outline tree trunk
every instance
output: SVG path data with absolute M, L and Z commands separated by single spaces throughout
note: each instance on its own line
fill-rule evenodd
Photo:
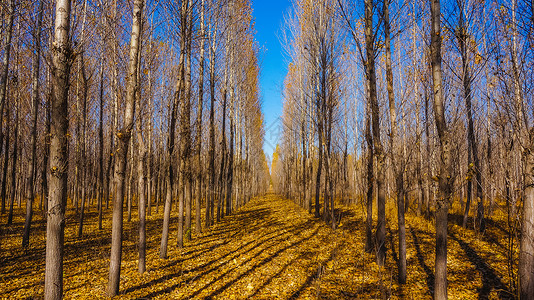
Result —
M 223 100 L 222 115 L 222 121 L 221 134 L 222 136 L 220 146 L 221 144 L 221 157 L 219 177 L 219 195 L 217 205 L 217 221 L 220 221 L 223 213 L 224 191 L 224 180 L 226 157 L 227 153 L 226 144 L 226 119 L 227 99 L 228 95 L 227 94 L 228 81 L 227 74 L 228 70 L 225 69 L 224 89 L 222 93 Z M 228 54 L 228 49 L 226 51 Z
M 520 292 L 520 299 L 533 299 L 534 295 L 534 128 L 532 128 L 529 133 L 529 143 L 525 149 L 523 154 L 524 166 L 524 186 L 523 217 L 521 231 L 519 266 Z
M 138 164 L 137 168 L 138 174 L 138 199 L 139 221 L 139 251 L 138 270 L 140 274 L 144 273 L 146 269 L 145 259 L 146 255 L 146 195 L 145 186 L 146 176 L 145 172 L 146 158 L 146 153 L 147 155 L 145 144 L 142 135 L 142 129 L 140 125 L 141 121 L 142 120 L 138 120 L 137 132 L 139 152 L 138 157 Z M 138 97 L 139 104 L 138 107 L 141 108 L 140 97 Z
M 436 226 L 435 282 L 434 299 L 441 300 L 447 299 L 447 231 L 449 202 L 451 195 L 451 182 L 452 182 L 450 170 L 451 162 L 451 155 L 450 134 L 448 130 L 445 117 L 442 81 L 441 52 L 441 18 L 440 0 L 432 0 L 431 5 L 431 53 L 434 105 L 434 115 L 438 134 L 440 142 L 440 172 L 438 177 L 439 181 L 439 198 L 437 202 L 435 228 Z
M 3 113 L 6 100 L 7 82 L 8 78 L 10 57 L 12 34 L 13 30 L 13 26 L 15 14 L 15 0 L 9 0 L 8 4 L 7 29 L 5 33 L 5 45 L 2 62 L 3 69 L 0 75 L 0 124 L 3 124 Z M 2 149 L 2 145 L 4 139 L 2 127 L 0 125 L 0 149 Z
M 13 134 L 13 139 L 14 143 L 12 157 L 11 179 L 10 184 L 11 182 L 10 195 L 10 205 L 7 224 L 10 225 L 12 224 L 13 216 L 13 210 L 17 188 L 17 180 L 16 175 L 18 155 L 18 142 L 20 137 L 19 128 L 19 115 L 20 107 L 18 97 L 15 101 L 15 128 Z M 12 88 L 16 90 L 16 87 Z
M 181 10 L 182 34 L 182 44 L 185 48 L 184 90 L 185 94 L 181 102 L 180 113 L 180 175 L 178 189 L 178 197 L 179 201 L 178 206 L 178 224 L 177 247 L 183 248 L 184 230 L 187 239 L 189 237 L 190 221 L 191 182 L 190 161 L 191 140 L 190 137 L 190 109 L 191 87 L 191 39 L 190 18 L 191 0 L 183 1 Z M 189 213 L 185 218 L 185 225 L 184 222 L 184 210 Z
M 34 180 L 36 165 L 36 151 L 37 129 L 37 122 L 39 99 L 39 82 L 40 60 L 40 43 L 43 14 L 43 0 L 39 2 L 38 15 L 34 35 L 34 52 L 32 64 L 32 101 L 31 130 L 30 137 L 31 135 L 31 158 L 28 167 L 28 175 L 27 198 L 26 217 L 22 242 L 22 247 L 28 247 L 29 242 L 31 222 L 33 214 L 34 186 Z
M 143 105 L 141 97 L 141 88 L 137 87 L 135 96 L 138 109 L 138 114 L 139 116 L 136 125 L 138 148 L 137 177 L 138 182 L 137 186 L 138 190 L 138 213 L 139 223 L 138 227 L 139 237 L 138 252 L 139 256 L 138 261 L 138 273 L 143 274 L 146 270 L 146 194 L 146 169 L 147 151 L 143 135 L 143 123 L 142 125 L 143 117 Z M 140 85 L 141 81 L 141 50 L 138 52 L 137 77 L 138 84 Z
M 200 46 L 200 55 L 199 78 L 199 89 L 198 91 L 199 95 L 197 108 L 196 133 L 196 155 L 197 163 L 196 172 L 197 170 L 196 186 L 197 190 L 195 207 L 196 211 L 195 216 L 195 230 L 196 234 L 200 234 L 202 229 L 201 224 L 201 209 L 202 187 L 202 166 L 201 151 L 202 129 L 202 119 L 204 88 L 204 68 L 205 46 L 205 33 L 204 10 L 204 0 L 201 0 L 200 15 L 200 37 L 201 41 Z M 207 211 L 207 204 L 206 209 Z
M 319 218 L 320 216 L 320 208 L 319 199 L 320 195 L 321 179 L 321 173 L 323 161 L 323 148 L 322 144 L 323 142 L 322 123 L 321 119 L 319 116 L 318 125 L 318 136 L 319 140 L 318 153 L 318 161 L 316 177 L 315 194 L 315 217 Z
M 365 135 L 367 146 L 367 166 L 366 170 L 367 180 L 366 203 L 366 239 L 365 252 L 371 253 L 373 249 L 372 226 L 372 215 L 373 201 L 374 179 L 373 165 L 374 163 L 374 153 L 372 144 L 371 125 L 371 118 L 369 112 L 366 115 L 366 122 Z
M 1 194 L 2 202 L 2 214 L 5 214 L 5 206 L 7 182 L 8 177 L 7 176 L 8 172 L 9 154 L 10 142 L 9 144 L 10 138 L 10 127 L 6 126 L 5 140 L 4 161 L 3 165 L 2 182 Z M 11 113 L 8 105 L 7 110 L 7 116 L 6 123 L 10 125 L 10 115 Z M 12 218 L 12 205 L 10 205 L 10 210 L 11 220 Z
M 175 146 L 175 131 L 178 107 L 182 90 L 184 66 L 184 52 L 183 41 L 182 43 L 179 61 L 179 70 L 178 79 L 176 85 L 176 89 L 171 107 L 171 113 L 169 123 L 169 131 L 167 149 L 167 161 L 168 167 L 161 179 L 160 190 L 164 179 L 166 191 L 163 220 L 162 237 L 160 247 L 160 258 L 167 258 L 167 249 L 169 232 L 171 208 L 172 208 L 173 189 L 175 178 L 174 179 L 173 161 Z M 158 210 L 157 206 L 156 210 Z
M 48 214 L 47 221 L 45 279 L 45 299 L 61 299 L 63 291 L 63 257 L 65 218 L 65 209 L 67 197 L 68 151 L 67 133 L 68 129 L 68 103 L 69 77 L 72 55 L 69 35 L 70 27 L 70 18 L 71 4 L 70 0 L 58 0 L 56 3 L 55 36 L 52 50 L 53 58 L 53 96 L 51 105 L 50 171 L 49 175 L 50 181 Z
M 230 121 L 230 135 L 229 144 L 228 163 L 228 167 L 226 183 L 227 184 L 226 191 L 226 215 L 230 215 L 232 213 L 233 185 L 234 158 L 234 147 L 235 139 L 234 141 L 235 133 L 234 115 L 231 112 Z M 233 107 L 233 105 L 230 106 Z
M 48 68 L 47 77 L 48 89 L 46 98 L 46 102 L 45 106 L 46 110 L 44 140 L 44 151 L 43 164 L 41 172 L 42 197 L 43 199 L 44 205 L 42 213 L 44 218 L 46 218 L 46 214 L 48 210 L 48 180 L 47 176 L 50 163 L 50 143 L 51 121 L 51 105 L 53 97 L 52 71 L 50 67 Z
M 133 9 L 132 28 L 130 46 L 127 85 L 126 105 L 124 115 L 124 121 L 123 128 L 117 132 L 117 144 L 115 174 L 116 194 L 113 200 L 112 243 L 111 247 L 110 266 L 108 289 L 108 294 L 111 298 L 119 293 L 120 271 L 122 252 L 123 206 L 125 175 L 129 142 L 130 142 L 131 132 L 134 124 L 135 106 L 135 95 L 137 87 L 137 68 L 139 56 L 138 54 L 140 46 L 141 32 L 142 12 L 144 0 L 135 0 Z
M 185 143 L 182 154 L 185 169 L 182 169 L 182 174 L 186 174 L 185 181 L 185 236 L 186 240 L 191 240 L 191 215 L 192 199 L 193 177 L 191 147 L 191 104 L 192 84 L 191 80 L 192 40 L 192 29 L 193 25 L 192 16 L 192 0 L 188 0 L 187 9 L 187 38 L 186 55 L 185 86 L 185 99 L 184 103 L 185 115 L 182 116 L 182 124 Z
M 206 211 L 206 227 L 210 227 L 213 222 L 213 217 L 216 191 L 215 190 L 215 123 L 215 112 L 214 108 L 215 96 L 215 61 L 216 31 L 213 31 L 211 39 L 210 56 L 210 106 L 209 129 L 209 148 L 208 153 L 209 167 L 209 182 L 208 197 Z
M 406 233 L 405 224 L 404 181 L 404 171 L 405 167 L 404 158 L 400 150 L 399 139 L 397 133 L 397 117 L 394 90 L 393 89 L 393 77 L 391 57 L 391 43 L 390 30 L 389 7 L 389 0 L 384 0 L 384 27 L 386 58 L 386 68 L 387 90 L 388 94 L 391 129 L 391 154 L 396 186 L 397 197 L 398 235 L 399 243 L 398 272 L 398 280 L 400 284 L 406 284 L 406 254 Z
M 380 138 L 380 127 L 379 114 L 380 116 L 376 87 L 375 54 L 374 36 L 373 31 L 373 9 L 371 0 L 365 0 L 365 17 L 366 63 L 367 79 L 369 86 L 369 101 L 371 109 L 372 119 L 372 123 L 373 145 L 376 161 L 377 179 L 376 177 L 378 210 L 376 236 L 377 258 L 378 265 L 383 267 L 386 257 L 385 232 L 385 189 L 384 185 L 385 179 L 385 174 L 384 169 L 385 159 Z
M 104 95 L 104 53 L 102 50 L 100 65 L 99 76 L 100 74 L 99 95 L 99 115 L 98 136 L 99 140 L 98 153 L 98 196 L 97 194 L 98 200 L 98 227 L 100 231 L 102 228 L 102 203 L 104 195 L 104 164 L 103 160 L 104 150 L 103 122 L 104 99 L 103 95 Z

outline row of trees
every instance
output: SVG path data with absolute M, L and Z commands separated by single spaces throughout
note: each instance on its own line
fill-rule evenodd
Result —
M 10 0 L 0 5 L 2 25 L 0 100 L 0 129 L 2 214 L 8 213 L 8 223 L 13 221 L 13 206 L 26 200 L 26 216 L 22 246 L 29 247 L 35 200 L 43 218 L 47 218 L 45 289 L 45 299 L 61 299 L 62 293 L 64 226 L 78 226 L 78 237 L 83 238 L 84 217 L 88 209 L 98 209 L 98 226 L 103 229 L 102 217 L 112 198 L 113 220 L 108 294 L 112 296 L 118 294 L 122 251 L 123 208 L 127 208 L 127 217 L 129 222 L 136 199 L 139 219 L 139 273 L 145 272 L 146 234 L 146 214 L 163 214 L 160 256 L 166 259 L 172 207 L 178 205 L 177 247 L 182 247 L 184 242 L 243 205 L 251 198 L 267 190 L 269 172 L 263 150 L 263 121 L 259 97 L 259 64 L 250 4 L 248 0 L 118 1 L 81 1 L 59 0 L 55 2 Z M 64 223 L 66 209 L 74 209 L 79 219 L 78 225 Z
M 468 227 L 468 216 L 473 213 L 473 229 L 483 233 L 486 221 L 496 209 L 506 209 L 512 230 L 520 224 L 520 256 L 518 265 L 519 283 L 518 293 L 522 299 L 530 299 L 534 293 L 534 214 L 533 123 L 534 115 L 532 93 L 534 7 L 530 1 L 472 1 L 448 0 L 441 4 L 439 0 L 424 1 L 414 0 L 395 2 L 387 0 L 328 0 L 314 1 L 298 0 L 287 20 L 286 42 L 290 63 L 284 84 L 283 132 L 280 145 L 273 156 L 272 179 L 276 191 L 286 194 L 336 228 L 335 198 L 347 203 L 364 203 L 366 210 L 366 251 L 376 251 L 378 264 L 383 265 L 386 258 L 386 198 L 396 199 L 399 247 L 398 282 L 406 283 L 405 210 L 412 210 L 416 213 L 435 218 L 436 232 L 435 299 L 447 299 L 447 229 L 449 208 L 454 201 L 459 201 L 463 214 L 463 226 Z M 374 235 L 372 227 L 373 197 L 377 199 L 378 218 Z M 476 210 L 471 212 L 472 202 L 476 203 Z

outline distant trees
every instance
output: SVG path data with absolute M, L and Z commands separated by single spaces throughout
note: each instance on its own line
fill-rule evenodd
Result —
M 343 93 L 338 88 L 343 79 L 337 69 L 342 62 L 342 48 L 334 42 L 340 37 L 340 27 L 334 20 L 334 1 L 321 1 L 316 3 L 306 2 L 298 2 L 295 11 L 296 18 L 291 21 L 291 31 L 295 38 L 294 48 L 289 50 L 294 60 L 290 67 L 284 91 L 286 101 L 284 114 L 282 118 L 287 134 L 283 135 L 280 157 L 283 164 L 283 176 L 280 182 L 285 184 L 274 186 L 277 191 L 286 191 L 288 196 L 300 199 L 300 203 L 311 211 L 313 201 L 316 217 L 320 216 L 335 229 L 336 223 L 334 204 L 334 190 L 335 184 L 331 173 L 335 159 L 332 155 L 334 143 L 333 129 L 339 116 L 339 100 Z M 308 165 L 308 157 L 316 156 L 318 161 Z M 321 195 L 323 200 L 322 211 L 320 201 Z M 273 165 L 273 174 L 278 172 Z M 309 172 L 312 167 L 316 172 Z
M 529 92 L 532 61 L 531 34 L 530 3 L 515 1 L 508 5 L 500 2 L 424 1 L 393 2 L 336 0 L 315 2 L 311 8 L 309 1 L 296 1 L 286 24 L 286 47 L 291 60 L 284 84 L 284 125 L 280 144 L 275 151 L 271 175 L 274 188 L 316 214 L 334 207 L 334 198 L 344 203 L 364 203 L 367 211 L 366 251 L 376 251 L 378 264 L 385 262 L 386 231 L 385 206 L 388 199 L 396 199 L 398 231 L 392 233 L 398 236 L 398 282 L 406 283 L 405 213 L 411 210 L 428 218 L 435 218 L 436 230 L 435 298 L 447 298 L 447 232 L 449 208 L 463 216 L 463 225 L 483 235 L 486 221 L 497 208 L 508 212 L 510 229 L 515 230 L 521 218 L 520 265 L 511 264 L 520 277 L 518 292 L 524 298 L 531 294 L 531 244 L 532 217 L 530 205 L 530 149 L 533 112 Z M 327 86 L 332 88 L 333 110 L 323 109 L 321 99 L 330 99 L 321 95 L 321 69 L 319 50 L 325 43 L 334 63 L 327 66 Z M 378 215 L 375 236 L 371 232 L 373 199 L 377 199 Z M 322 40 L 309 38 L 324 28 L 334 38 Z M 324 15 L 320 9 L 324 4 L 328 7 Z M 331 210 L 333 217 L 327 220 L 335 222 L 335 210 Z M 518 247 L 512 236 L 510 247 Z M 328 132 L 328 122 L 333 122 L 332 131 Z M 474 198 L 477 209 L 470 209 Z

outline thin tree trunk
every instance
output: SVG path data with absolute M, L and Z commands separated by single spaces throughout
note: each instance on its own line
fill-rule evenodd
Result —
M 146 270 L 146 169 L 147 151 L 143 135 L 143 106 L 141 96 L 141 89 L 139 86 L 136 90 L 136 102 L 138 109 L 138 119 L 136 125 L 138 148 L 137 177 L 138 183 L 137 187 L 138 189 L 138 207 L 139 229 L 138 227 L 139 237 L 138 252 L 139 256 L 138 261 L 138 273 L 143 274 Z M 137 77 L 138 84 L 140 85 L 141 81 L 141 50 L 138 52 Z
M 202 187 L 201 147 L 202 133 L 202 115 L 203 107 L 204 85 L 204 68 L 205 46 L 204 2 L 204 0 L 201 0 L 200 15 L 200 37 L 201 41 L 200 46 L 200 55 L 199 78 L 199 88 L 198 92 L 199 94 L 197 110 L 196 131 L 196 147 L 197 169 L 196 167 L 197 175 L 196 182 L 197 188 L 195 208 L 196 210 L 195 230 L 196 234 L 200 234 L 202 229 L 201 224 L 201 209 Z
M 3 124 L 3 113 L 6 100 L 7 82 L 8 78 L 10 57 L 12 34 L 13 30 L 13 26 L 15 14 L 15 0 L 9 0 L 8 5 L 8 17 L 7 28 L 5 38 L 5 45 L 2 62 L 3 67 L 2 72 L 0 76 L 0 113 L 0 124 Z M 0 149 L 2 149 L 3 139 L 4 141 L 3 131 L 0 125 Z
M 144 0 L 134 0 L 132 24 L 127 82 L 127 90 L 126 103 L 123 128 L 117 132 L 117 154 L 115 172 L 116 195 L 113 199 L 113 213 L 112 234 L 108 291 L 110 297 L 117 295 L 119 291 L 120 275 L 120 270 L 122 254 L 123 205 L 125 177 L 128 149 L 132 129 L 134 125 L 135 105 L 135 95 L 137 87 L 137 68 L 139 57 L 138 53 L 140 46 L 141 32 L 142 12 Z
M 188 235 L 190 216 L 186 216 L 184 225 L 184 208 L 187 212 L 189 207 L 184 207 L 190 205 L 190 194 L 191 174 L 189 169 L 190 165 L 190 120 L 191 72 L 191 51 L 189 21 L 190 0 L 183 1 L 181 10 L 182 34 L 182 44 L 185 49 L 184 90 L 184 97 L 181 102 L 180 113 L 180 175 L 178 187 L 178 224 L 177 247 L 183 248 L 184 231 Z
M 216 31 L 213 31 L 211 39 L 210 56 L 210 101 L 209 146 L 208 154 L 209 166 L 209 186 L 207 206 L 206 209 L 206 227 L 210 227 L 212 225 L 216 191 L 215 190 L 215 117 L 214 103 L 215 101 L 215 53 Z
M 18 100 L 15 100 L 15 126 L 13 134 L 13 143 L 14 141 L 12 156 L 11 175 L 10 184 L 11 182 L 10 193 L 10 205 L 7 224 L 10 225 L 12 224 L 13 216 L 13 211 L 17 189 L 16 190 L 17 181 L 16 174 L 18 154 L 19 125 L 19 112 L 20 108 L 19 105 Z
M 43 1 L 39 1 L 38 15 L 34 35 L 34 52 L 32 66 L 32 98 L 31 133 L 30 132 L 31 139 L 31 158 L 28 167 L 28 175 L 27 198 L 26 217 L 22 242 L 22 247 L 28 247 L 30 234 L 31 222 L 33 214 L 34 186 L 34 180 L 36 165 L 36 151 L 37 129 L 37 120 L 39 100 L 39 82 L 40 60 L 40 50 L 41 27 L 43 15 Z
M 2 182 L 1 196 L 2 200 L 2 214 L 5 214 L 5 207 L 7 180 L 9 158 L 10 138 L 10 128 L 8 125 L 6 128 L 5 138 L 4 163 L 3 165 Z M 7 115 L 6 120 L 7 124 L 10 124 L 10 116 L 11 114 L 9 106 L 7 108 Z M 10 204 L 9 214 L 10 214 L 12 220 L 12 205 Z M 9 216 L 8 219 L 9 221 Z
M 406 235 L 404 209 L 405 211 L 404 195 L 405 197 L 404 186 L 404 158 L 401 153 L 397 131 L 397 116 L 394 91 L 393 88 L 393 77 L 391 57 L 391 39 L 390 35 L 389 0 L 384 0 L 384 28 L 386 55 L 386 73 L 391 129 L 391 150 L 393 169 L 395 177 L 397 196 L 398 235 L 399 243 L 398 272 L 398 280 L 400 284 L 405 284 L 407 275 L 406 256 Z
M 191 240 L 191 214 L 192 198 L 193 172 L 191 169 L 192 158 L 191 151 L 191 128 L 190 124 L 191 120 L 191 102 L 192 86 L 191 77 L 192 43 L 192 29 L 193 25 L 192 16 L 192 0 L 188 0 L 187 9 L 187 34 L 186 59 L 185 82 L 184 88 L 186 93 L 184 103 L 185 115 L 182 116 L 182 124 L 185 144 L 183 149 L 182 156 L 184 164 L 184 169 L 181 170 L 182 174 L 186 175 L 184 179 L 185 185 L 185 236 L 186 240 Z
M 385 169 L 384 171 L 385 158 L 380 138 L 379 106 L 377 97 L 376 84 L 375 59 L 375 50 L 373 28 L 373 9 L 371 0 L 365 0 L 365 25 L 366 47 L 366 63 L 367 79 L 369 83 L 369 99 L 372 116 L 372 123 L 373 145 L 376 161 L 377 179 L 376 177 L 378 210 L 376 236 L 377 258 L 377 262 L 379 266 L 383 266 L 386 258 L 385 231 Z
M 175 94 L 173 100 L 171 107 L 171 114 L 169 122 L 169 132 L 167 150 L 167 161 L 168 167 L 165 173 L 165 177 L 161 179 L 160 190 L 164 179 L 165 181 L 166 195 L 164 209 L 164 213 L 162 233 L 162 237 L 160 247 L 160 258 L 167 258 L 167 251 L 171 211 L 174 180 L 173 159 L 175 148 L 175 131 L 178 107 L 182 90 L 184 66 L 184 52 L 183 41 L 182 43 L 179 61 L 179 71 Z M 159 204 L 159 199 L 157 203 Z
M 223 213 L 224 191 L 224 183 L 225 165 L 227 152 L 226 145 L 226 121 L 227 95 L 227 70 L 225 70 L 225 87 L 223 92 L 222 123 L 221 132 L 222 136 L 220 146 L 221 144 L 221 158 L 219 176 L 219 194 L 217 206 L 217 221 L 220 221 Z
M 437 202 L 435 225 L 436 229 L 435 276 L 434 299 L 439 300 L 447 299 L 447 231 L 449 202 L 451 195 L 451 182 L 452 182 L 450 170 L 451 162 L 451 151 L 450 134 L 448 130 L 445 117 L 443 93 L 442 80 L 441 53 L 441 13 L 440 0 L 432 0 L 431 5 L 431 53 L 434 105 L 434 115 L 438 134 L 440 142 L 440 152 L 439 191 L 439 198 Z
M 322 145 L 323 141 L 322 124 L 321 117 L 319 117 L 318 123 L 318 136 L 319 140 L 318 155 L 318 161 L 316 177 L 315 194 L 315 217 L 319 218 L 320 216 L 320 208 L 319 199 L 320 195 L 321 177 L 321 173 L 323 162 L 323 147 Z
M 102 228 L 102 203 L 104 195 L 104 164 L 103 160 L 104 150 L 103 120 L 104 100 L 104 55 L 102 50 L 100 65 L 100 69 L 99 73 L 100 77 L 99 92 L 99 115 L 98 136 L 99 140 L 98 153 L 98 195 L 97 193 L 98 201 L 98 227 L 100 231 Z
M 534 295 L 534 128 L 531 128 L 529 134 L 529 141 L 524 153 L 524 184 L 523 217 L 521 231 L 520 251 L 519 262 L 520 295 L 520 299 L 533 299 Z
M 372 224 L 373 194 L 374 186 L 374 174 L 373 170 L 374 158 L 374 153 L 372 144 L 371 125 L 371 118 L 369 112 L 366 115 L 366 122 L 365 135 L 367 146 L 367 166 L 366 170 L 367 180 L 366 203 L 366 240 L 365 251 L 369 253 L 373 251 Z
M 226 185 L 227 183 L 226 194 L 226 215 L 230 215 L 232 212 L 233 186 L 234 156 L 235 130 L 234 117 L 231 112 L 230 123 L 230 135 L 229 144 L 228 163 L 228 167 Z M 233 105 L 230 106 L 233 107 Z
M 48 180 L 47 176 L 50 164 L 50 143 L 51 121 L 51 105 L 53 97 L 52 71 L 51 68 L 48 68 L 47 77 L 48 88 L 45 107 L 46 107 L 45 127 L 44 138 L 44 149 L 43 166 L 41 172 L 42 196 L 44 204 L 42 213 L 44 218 L 46 218 L 46 214 L 48 210 L 48 196 L 49 192 L 48 185 Z

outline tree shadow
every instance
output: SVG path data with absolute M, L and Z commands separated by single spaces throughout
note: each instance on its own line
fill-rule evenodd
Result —
M 263 253 L 270 249 L 274 248 L 279 245 L 283 241 L 292 236 L 297 236 L 304 231 L 307 227 L 300 230 L 293 226 L 289 225 L 278 230 L 274 230 L 263 236 L 263 239 L 248 242 L 240 247 L 236 250 L 231 250 L 222 256 L 188 270 L 182 270 L 179 275 L 184 274 L 192 273 L 208 268 L 193 277 L 195 281 L 211 273 L 216 273 L 218 276 L 206 283 L 201 287 L 195 290 L 188 298 L 195 298 L 209 286 L 223 279 L 230 273 L 239 267 L 253 261 Z M 222 269 L 226 262 L 252 252 L 257 249 L 261 249 L 248 259 L 222 273 Z M 255 264 L 254 267 L 241 274 L 238 278 L 234 279 L 217 290 L 208 298 L 216 295 L 222 292 L 232 284 L 244 276 L 249 274 L 254 268 L 269 262 L 264 259 L 261 264 Z M 183 281 L 164 289 L 150 293 L 144 298 L 153 298 L 173 291 L 181 286 L 184 282 Z M 281 252 L 278 251 L 269 256 L 271 260 Z M 254 243 L 252 247 L 244 251 L 240 251 Z M 216 263 L 219 263 L 215 267 L 207 268 Z M 279 234 L 279 231 L 283 231 L 283 234 Z M 191 285 L 192 281 L 187 283 Z M 288 248 L 292 246 L 292 245 L 286 247 Z
M 309 240 L 318 233 L 318 227 L 308 236 L 302 238 L 297 241 L 290 244 L 274 252 L 274 253 L 263 259 L 258 263 L 257 263 L 246 271 L 242 273 L 237 277 L 228 282 L 224 285 L 220 287 L 209 295 L 208 298 L 216 296 L 222 292 L 233 284 L 249 274 L 257 268 L 262 266 L 272 261 L 276 257 L 285 251 L 291 248 L 296 247 L 301 244 Z M 298 233 L 301 233 L 308 228 L 304 228 Z M 266 251 L 265 249 L 260 252 Z M 299 236 L 296 233 L 295 236 Z
M 416 230 L 411 227 L 410 225 L 409 229 L 413 239 L 414 246 L 416 250 L 416 256 L 418 261 L 420 265 L 423 269 L 426 274 L 426 282 L 429 292 L 430 293 L 433 298 L 434 296 L 434 285 L 435 279 L 434 274 L 432 271 L 425 262 L 425 257 L 424 259 L 423 253 L 420 246 L 422 244 L 416 234 Z
M 154 285 L 161 283 L 169 279 L 186 274 L 202 270 L 224 260 L 231 260 L 231 259 L 247 253 L 251 251 L 260 245 L 270 240 L 275 232 L 271 232 L 260 240 L 253 240 L 241 245 L 238 249 L 230 250 L 223 255 L 214 258 L 193 268 L 185 270 L 181 269 L 180 271 L 171 274 L 167 274 L 157 279 L 155 279 L 137 286 L 131 287 L 122 292 L 125 294 Z M 179 287 L 183 283 L 180 283 L 159 291 L 152 293 L 144 297 L 151 298 L 170 292 Z M 162 267 L 165 268 L 169 266 L 173 266 L 186 260 L 193 259 L 191 258 L 183 258 L 173 261 L 172 263 Z M 196 276 L 197 279 L 209 273 L 217 270 L 217 267 L 206 270 L 202 273 Z M 243 252 L 237 252 L 253 244 L 254 243 L 256 244 Z M 209 248 L 202 252 L 207 252 L 211 250 L 211 248 Z
M 205 254 L 205 255 L 217 248 L 226 245 L 230 240 L 235 239 L 242 233 L 239 229 L 247 225 L 250 230 L 257 230 L 275 223 L 271 217 L 272 212 L 266 208 L 259 208 L 248 211 L 239 211 L 234 215 L 230 216 L 222 223 L 200 239 L 199 238 L 197 243 L 186 244 L 185 247 L 200 247 L 182 254 L 182 257 L 176 259 L 161 267 L 159 269 L 175 266 L 187 260 L 191 260 Z M 277 232 L 271 231 L 265 235 L 259 240 L 251 240 L 245 243 L 240 243 L 236 249 L 229 249 L 224 255 L 216 257 L 193 268 L 186 270 L 182 269 L 171 274 L 167 274 L 161 277 L 139 285 L 128 288 L 121 293 L 126 294 L 141 289 L 164 282 L 169 279 L 186 274 L 195 272 L 209 267 L 225 259 L 229 260 L 240 255 L 244 254 L 270 239 Z M 170 292 L 183 283 L 180 283 L 176 285 L 153 293 L 145 297 L 150 298 Z M 253 220 L 259 220 L 258 224 L 251 226 Z M 194 256 L 188 257 L 186 255 L 196 253 Z M 208 269 L 205 273 L 211 270 L 216 270 L 216 267 L 212 269 Z M 254 244 L 250 249 L 246 250 L 245 249 Z M 208 242 L 203 239 L 210 238 Z
M 340 246 L 341 245 L 337 245 L 330 253 L 329 257 L 324 261 L 319 264 L 316 269 L 316 271 L 309 273 L 304 283 L 294 292 L 289 296 L 289 299 L 296 299 L 300 297 L 305 290 L 309 287 L 316 281 L 321 278 L 322 274 L 323 274 L 325 265 L 329 262 L 333 260 Z
M 455 235 L 451 233 L 451 238 L 457 242 L 463 250 L 470 261 L 475 267 L 480 274 L 482 278 L 483 286 L 478 289 L 478 299 L 489 299 L 490 294 L 493 288 L 496 290 L 498 294 L 500 299 L 514 299 L 513 295 L 508 288 L 501 280 L 496 274 L 495 270 L 489 266 L 479 254 L 467 243 Z

